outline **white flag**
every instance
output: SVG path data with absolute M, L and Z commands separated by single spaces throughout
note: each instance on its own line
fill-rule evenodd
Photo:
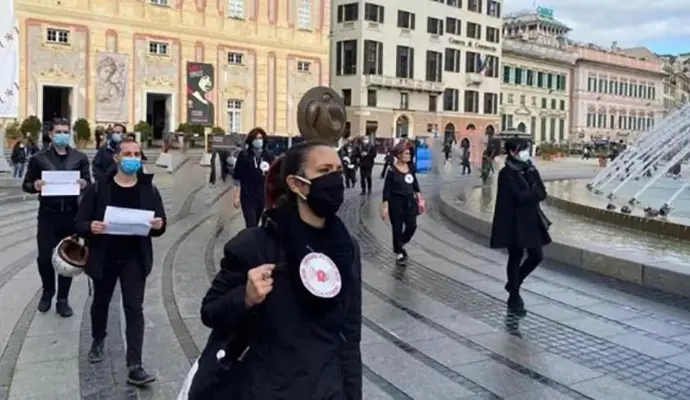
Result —
M 2 0 L 0 3 L 0 118 L 19 118 L 19 30 L 15 19 L 14 8 L 14 0 Z

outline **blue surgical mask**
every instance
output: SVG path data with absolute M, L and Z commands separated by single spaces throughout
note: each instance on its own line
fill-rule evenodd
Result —
M 142 163 L 140 158 L 136 157 L 123 157 L 120 162 L 120 168 L 124 174 L 129 175 L 134 175 L 141 169 Z
M 69 144 L 70 138 L 70 134 L 66 133 L 54 133 L 53 136 L 53 143 L 56 147 L 63 148 L 68 146 Z
M 122 139 L 122 134 L 118 133 L 113 133 L 111 136 L 111 141 L 114 143 L 120 143 Z
M 263 147 L 263 139 L 256 139 L 252 141 L 252 145 L 254 149 L 262 149 Z

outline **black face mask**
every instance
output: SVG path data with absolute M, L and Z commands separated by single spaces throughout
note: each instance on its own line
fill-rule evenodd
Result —
M 331 173 L 321 176 L 310 181 L 305 178 L 303 180 L 310 183 L 310 191 L 306 198 L 306 203 L 317 216 L 324 218 L 335 215 L 344 201 L 344 186 L 342 172 L 336 171 Z

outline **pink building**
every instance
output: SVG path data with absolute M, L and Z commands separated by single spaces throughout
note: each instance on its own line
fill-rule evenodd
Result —
M 650 129 L 663 115 L 663 101 L 664 93 L 662 63 L 654 59 L 641 59 L 630 56 L 618 51 L 610 51 L 595 45 L 579 45 L 571 44 L 570 51 L 579 55 L 573 72 L 571 104 L 571 141 L 587 141 L 604 139 L 629 141 L 634 139 L 638 132 Z

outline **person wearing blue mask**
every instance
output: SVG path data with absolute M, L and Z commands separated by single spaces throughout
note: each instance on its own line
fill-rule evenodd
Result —
M 53 297 L 56 293 L 56 275 L 52 262 L 52 256 L 53 250 L 61 240 L 75 233 L 73 221 L 78 209 L 78 196 L 39 196 L 38 221 L 37 226 L 38 268 L 42 283 L 43 292 L 38 304 L 38 310 L 43 313 L 47 312 L 51 307 Z M 71 129 L 69 120 L 60 118 L 54 120 L 49 135 L 52 145 L 30 157 L 26 174 L 22 186 L 23 191 L 32 194 L 40 194 L 46 182 L 42 180 L 43 171 L 79 171 L 80 178 L 78 182 L 83 190 L 90 183 L 91 179 L 89 164 L 86 154 L 70 147 Z M 57 276 L 57 295 L 56 310 L 59 315 L 65 318 L 71 317 L 73 313 L 68 301 L 72 278 L 61 276 Z
M 266 150 L 266 132 L 261 128 L 258 127 L 251 130 L 248 134 L 245 141 L 247 148 L 240 152 L 235 163 L 233 173 L 233 177 L 236 188 L 234 194 L 234 204 L 235 208 L 241 208 L 245 221 L 246 227 L 257 227 L 264 209 L 264 183 L 266 174 L 274 160 L 274 156 Z
M 135 141 L 127 139 L 115 146 L 114 162 L 116 166 L 104 178 L 85 191 L 75 222 L 75 229 L 80 236 L 87 239 L 89 246 L 89 257 L 84 271 L 94 281 L 94 296 L 90 311 L 92 343 L 88 358 L 91 363 L 99 363 L 105 359 L 104 338 L 105 340 L 109 306 L 118 280 L 120 285 L 126 324 L 126 361 L 128 369 L 127 383 L 137 386 L 145 386 L 156 380 L 155 376 L 144 369 L 142 362 L 142 352 L 144 332 L 144 322 L 143 307 L 146 279 L 152 269 L 153 261 L 152 237 L 158 237 L 164 234 L 166 229 L 166 215 L 160 193 L 153 184 L 153 175 L 142 172 L 141 146 Z M 148 236 L 122 235 L 109 235 L 103 217 L 108 206 L 132 209 L 153 211 L 153 218 L 149 221 L 150 229 Z M 110 334 L 120 335 L 119 331 Z
M 126 128 L 123 124 L 115 123 L 108 135 L 106 145 L 99 148 L 92 162 L 92 167 L 95 180 L 99 181 L 106 177 L 110 171 L 116 169 L 116 166 L 114 162 L 114 156 L 115 150 L 120 143 L 121 143 L 127 132 Z

